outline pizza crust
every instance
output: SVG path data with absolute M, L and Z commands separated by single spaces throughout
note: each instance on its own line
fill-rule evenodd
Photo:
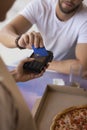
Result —
M 87 104 L 80 106 L 75 106 L 67 108 L 61 112 L 56 115 L 53 119 L 52 123 L 50 127 L 50 130 L 55 130 L 56 122 L 62 118 L 60 117 L 62 117 L 72 111 L 82 109 L 87 109 Z

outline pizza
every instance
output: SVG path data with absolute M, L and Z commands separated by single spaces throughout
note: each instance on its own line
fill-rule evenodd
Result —
M 87 105 L 83 105 L 85 106 L 80 106 L 76 107 L 78 106 L 71 107 L 66 109 L 60 113 L 57 114 L 54 118 L 52 124 L 50 128 L 50 130 L 87 130 Z

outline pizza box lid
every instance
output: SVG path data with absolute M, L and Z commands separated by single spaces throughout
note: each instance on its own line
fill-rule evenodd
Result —
M 87 104 L 87 90 L 80 88 L 71 87 L 63 86 L 62 87 L 57 85 L 47 85 L 46 89 L 43 96 L 42 97 L 42 98 L 37 101 L 32 111 L 33 116 L 35 120 L 38 130 L 49 130 L 53 119 L 57 113 L 61 112 L 65 109 L 70 107 L 75 106 Z

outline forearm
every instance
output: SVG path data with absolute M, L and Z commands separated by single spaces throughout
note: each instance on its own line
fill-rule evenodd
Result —
M 70 68 L 71 64 L 78 64 L 79 66 L 80 62 L 81 61 L 75 60 L 71 59 L 73 60 L 68 60 L 56 61 L 52 61 L 49 65 L 48 69 L 51 70 L 61 73 L 68 74 L 70 73 Z
M 3 28 L 0 32 L 0 42 L 7 47 L 11 48 L 15 48 L 16 46 L 15 41 L 16 37 L 20 34 L 17 34 L 16 30 L 13 28 L 8 26 L 8 27 Z
M 2 29 L 0 32 L 0 42 L 1 42 L 6 46 L 12 48 L 16 47 L 15 40 L 19 35 L 23 34 L 28 31 L 28 30 L 32 25 L 27 19 L 20 15 L 18 16 L 9 23 L 3 28 Z

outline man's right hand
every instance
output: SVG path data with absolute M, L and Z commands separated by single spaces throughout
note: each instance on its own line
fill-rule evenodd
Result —
M 44 47 L 43 40 L 41 34 L 38 32 L 36 32 L 32 31 L 34 32 L 29 32 L 21 35 L 20 39 L 18 41 L 18 45 L 21 47 L 26 48 L 30 48 L 28 49 L 32 48 L 32 46 L 33 44 L 35 48 L 42 47 Z

